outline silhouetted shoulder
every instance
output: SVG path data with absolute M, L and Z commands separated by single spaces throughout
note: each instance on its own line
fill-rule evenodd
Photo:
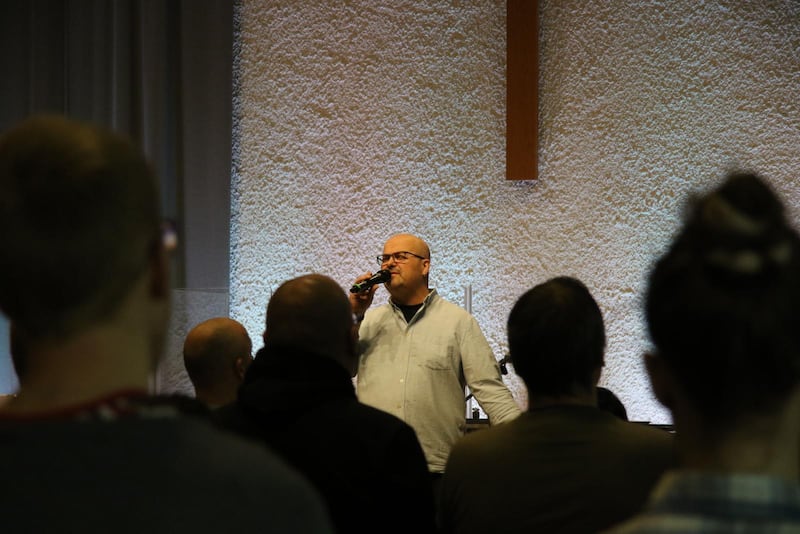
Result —
M 327 514 L 317 494 L 307 482 L 280 460 L 260 447 L 219 431 L 197 418 L 180 419 L 122 420 L 111 423 L 96 421 L 77 424 L 73 421 L 2 426 L 0 433 L 0 465 L 5 476 L 18 481 L 12 489 L 6 484 L 0 492 L 0 511 L 5 526 L 24 527 L 30 532 L 49 532 L 57 525 L 59 530 L 74 532 L 195 532 L 258 531 L 329 532 Z M 85 505 L 103 503 L 88 513 L 79 512 Z M 37 513 L 43 502 L 48 503 L 46 513 Z M 161 502 L 164 506 L 152 507 L 153 500 Z M 237 513 L 222 513 L 226 509 L 235 509 Z

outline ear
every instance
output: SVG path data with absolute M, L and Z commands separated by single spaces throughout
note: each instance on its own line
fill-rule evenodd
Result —
M 252 360 L 249 356 L 240 356 L 235 359 L 234 368 L 236 376 L 238 377 L 239 381 L 243 380 L 248 367 Z
M 675 390 L 674 376 L 667 362 L 663 359 L 652 353 L 645 353 L 644 358 L 645 366 L 649 377 L 652 389 L 657 399 L 668 409 L 673 410 L 675 402 L 674 396 Z
M 423 266 L 422 275 L 427 276 L 429 272 L 430 268 L 430 260 L 428 259 L 423 259 L 422 262 Z

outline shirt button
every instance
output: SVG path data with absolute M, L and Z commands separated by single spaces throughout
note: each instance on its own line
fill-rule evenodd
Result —
M 400 380 L 400 383 L 403 383 L 404 381 L 404 380 L 402 377 Z

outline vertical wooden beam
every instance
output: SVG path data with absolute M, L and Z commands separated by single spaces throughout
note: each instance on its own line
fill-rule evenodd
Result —
M 507 126 L 506 131 L 506 178 L 510 180 L 528 180 L 537 178 L 538 116 L 538 0 L 507 0 L 507 88 L 506 111 Z

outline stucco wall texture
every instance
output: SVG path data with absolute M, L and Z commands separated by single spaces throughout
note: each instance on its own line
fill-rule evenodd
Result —
M 601 382 L 620 396 L 633 420 L 667 423 L 670 415 L 653 399 L 640 359 L 649 344 L 640 312 L 647 271 L 678 226 L 686 194 L 711 187 L 732 167 L 763 173 L 786 199 L 795 220 L 800 213 L 800 98 L 800 3 L 793 0 L 678 0 L 672 1 L 568 0 L 540 2 L 539 179 L 513 183 L 505 180 L 505 2 L 484 0 L 242 0 L 237 7 L 230 315 L 244 323 L 255 340 L 260 339 L 269 292 L 283 280 L 310 272 L 327 273 L 347 289 L 357 275 L 376 268 L 373 259 L 388 236 L 400 231 L 420 234 L 432 248 L 432 284 L 455 303 L 464 304 L 466 286 L 472 286 L 472 309 L 499 359 L 506 353 L 505 322 L 513 302 L 530 287 L 558 275 L 574 275 L 586 283 L 603 309 L 608 333 L 606 364 Z M 506 380 L 521 405 L 528 403 L 523 385 L 512 373 Z

